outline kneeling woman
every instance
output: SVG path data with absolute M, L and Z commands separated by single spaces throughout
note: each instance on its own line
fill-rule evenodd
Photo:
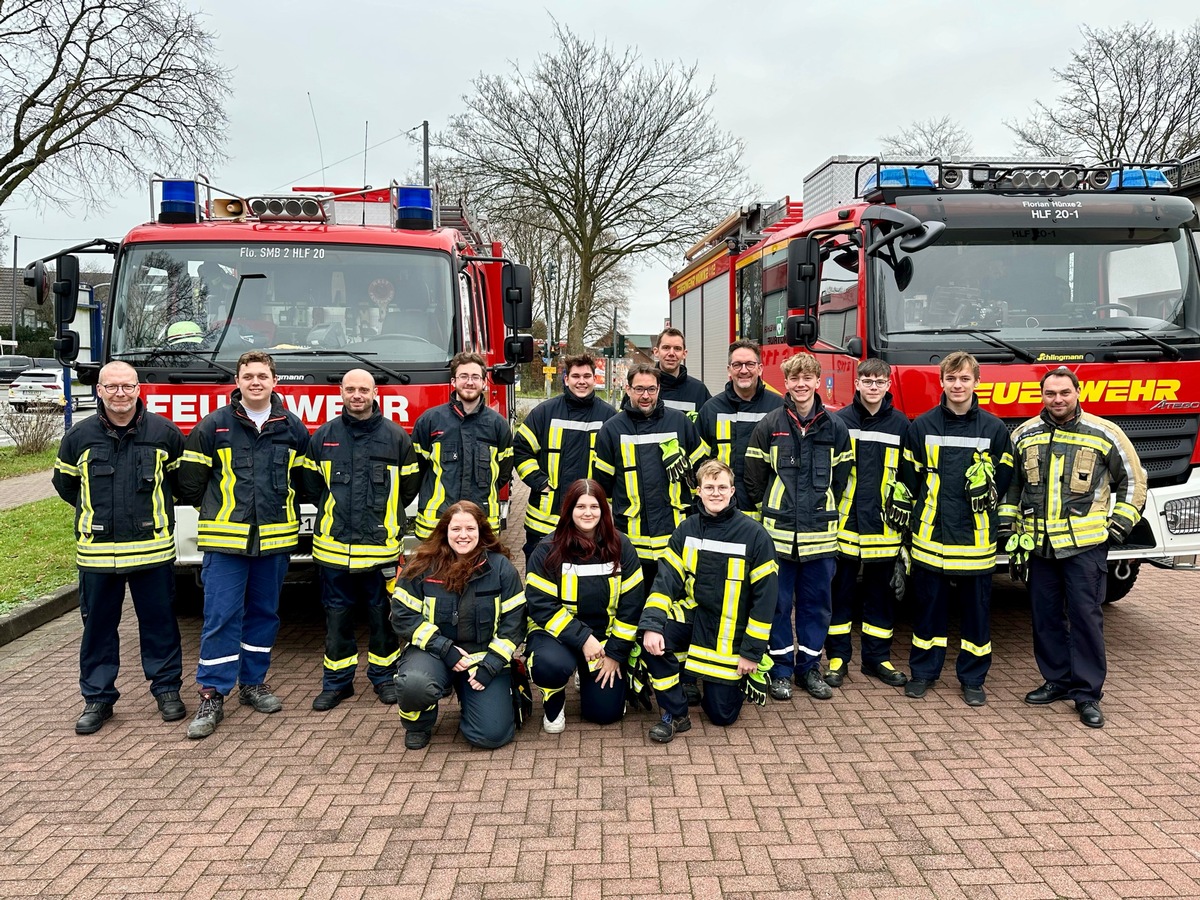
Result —
M 643 606 L 643 577 L 638 555 L 630 540 L 617 531 L 606 495 L 597 482 L 582 478 L 568 486 L 555 532 L 536 546 L 529 559 L 526 588 L 531 625 L 527 645 L 532 681 L 542 689 L 544 712 L 543 729 L 555 734 L 565 730 L 565 686 L 577 668 L 581 671 L 580 690 L 583 719 L 607 725 L 623 717 L 629 681 L 624 672 L 636 637 L 636 625 Z
M 508 664 L 524 636 L 526 608 L 520 577 L 490 527 L 480 506 L 463 500 L 446 508 L 431 536 L 418 547 L 401 574 L 392 601 L 392 622 L 401 642 L 410 642 L 398 664 L 396 678 L 399 712 L 406 730 L 405 747 L 418 750 L 428 744 L 437 716 L 439 702 L 453 687 L 462 707 L 460 730 L 471 745 L 493 749 L 512 741 L 515 731 Z

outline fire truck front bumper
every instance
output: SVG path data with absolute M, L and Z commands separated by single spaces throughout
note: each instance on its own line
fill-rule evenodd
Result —
M 1191 470 L 1188 480 L 1180 485 L 1153 488 L 1149 490 L 1142 520 L 1134 530 L 1126 546 L 1112 549 L 1109 559 L 1143 559 L 1154 565 L 1167 568 L 1196 568 L 1200 563 L 1200 466 Z

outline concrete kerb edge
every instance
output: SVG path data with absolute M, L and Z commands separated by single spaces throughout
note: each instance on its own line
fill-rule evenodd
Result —
M 0 616 L 0 647 L 25 635 L 39 627 L 77 608 L 79 604 L 78 584 L 61 587 L 56 591 L 23 604 L 11 613 Z

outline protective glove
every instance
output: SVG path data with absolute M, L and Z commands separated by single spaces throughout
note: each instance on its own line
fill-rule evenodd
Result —
M 686 411 L 685 414 L 690 421 L 694 423 L 698 421 L 699 411 L 697 410 Z
M 768 655 L 764 654 L 757 669 L 753 672 L 743 677 L 742 682 L 742 691 L 749 700 L 756 705 L 765 706 L 767 701 L 768 693 L 768 676 L 772 664 Z
M 906 593 L 907 577 L 911 570 L 911 559 L 908 549 L 902 546 L 899 551 L 889 584 L 895 594 L 897 604 L 902 602 Z
M 668 478 L 672 483 L 683 484 L 694 490 L 696 485 L 693 474 L 689 466 L 677 439 L 673 437 L 664 441 L 659 445 Z
M 633 708 L 640 707 L 646 711 L 653 710 L 652 690 L 648 670 L 641 645 L 639 640 L 634 646 L 629 655 L 625 670 L 625 675 L 628 681 L 628 697 Z
M 1029 557 L 1035 546 L 1035 542 L 1032 535 L 1026 533 L 1014 534 L 1010 535 L 1005 543 L 1005 552 L 1008 556 L 1009 577 L 1016 581 L 1028 582 L 1029 573 Z
M 891 485 L 883 506 L 882 516 L 884 523 L 899 531 L 909 530 L 914 504 L 914 498 L 906 486 L 898 481 L 893 481 Z
M 1121 523 L 1114 519 L 1108 525 L 1108 533 L 1110 542 L 1116 544 L 1123 544 L 1128 537 L 1128 533 L 1125 526 Z
M 966 470 L 967 491 L 972 511 L 976 513 L 988 512 L 995 509 L 998 494 L 995 484 L 995 467 L 989 454 L 977 450 L 974 455 L 974 463 Z

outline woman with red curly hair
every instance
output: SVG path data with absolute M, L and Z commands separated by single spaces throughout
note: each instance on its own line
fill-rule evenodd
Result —
M 565 686 L 577 668 L 583 675 L 579 683 L 583 719 L 605 725 L 621 719 L 626 704 L 629 656 L 635 645 L 636 625 L 643 607 L 643 574 L 635 547 L 616 528 L 605 492 L 595 480 L 578 479 L 566 489 L 556 530 L 536 546 L 529 559 L 526 584 L 530 627 L 527 645 L 532 681 L 542 689 L 544 711 L 543 730 L 555 734 L 565 730 Z
M 439 700 L 453 688 L 462 707 L 460 729 L 468 742 L 482 748 L 497 748 L 511 741 L 515 733 L 509 667 L 513 654 L 525 635 L 525 597 L 519 576 L 491 529 L 483 509 L 469 501 L 460 501 L 445 509 L 431 535 L 416 550 L 402 572 L 392 599 L 392 623 L 402 643 L 410 642 L 398 664 L 396 676 L 399 712 L 404 724 L 406 749 L 421 749 L 428 744 L 437 717 Z

